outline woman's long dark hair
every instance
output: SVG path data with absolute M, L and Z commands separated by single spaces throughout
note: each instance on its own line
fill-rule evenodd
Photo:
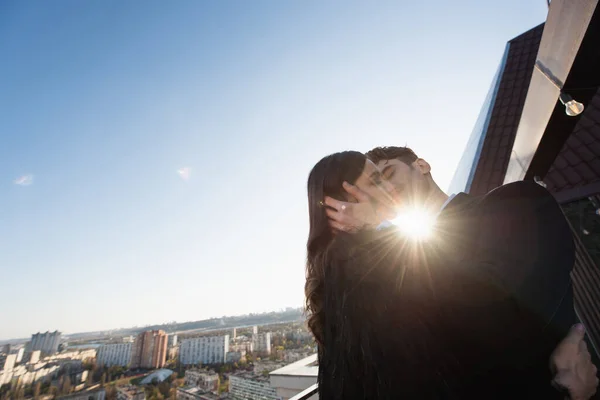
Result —
M 310 228 L 307 248 L 306 281 L 305 285 L 306 309 L 309 315 L 308 320 L 308 325 L 318 343 L 323 344 L 323 338 L 322 334 L 324 313 L 323 307 L 324 262 L 323 253 L 334 238 L 323 203 L 325 195 L 340 200 L 345 200 L 343 182 L 354 184 L 363 171 L 367 159 L 365 155 L 359 152 L 349 151 L 336 153 L 325 157 L 315 165 L 309 175 L 307 187 L 309 208 Z

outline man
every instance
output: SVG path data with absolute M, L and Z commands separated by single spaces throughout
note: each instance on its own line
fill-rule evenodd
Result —
M 447 299 L 451 323 L 468 324 L 481 336 L 494 337 L 488 355 L 475 354 L 471 361 L 491 370 L 499 365 L 528 366 L 536 353 L 542 361 L 542 354 L 550 354 L 576 321 L 570 273 L 574 262 L 574 248 L 570 228 L 557 203 L 547 191 L 533 182 L 519 182 L 501 187 L 480 198 L 474 198 L 463 193 L 452 196 L 446 195 L 433 180 L 430 165 L 406 147 L 379 147 L 366 154 L 380 169 L 384 177 L 395 189 L 394 196 L 399 208 L 404 210 L 418 208 L 438 217 L 433 240 L 437 247 L 436 262 L 450 265 L 454 268 L 464 268 L 476 273 L 491 276 L 506 293 L 506 299 L 486 299 L 485 287 L 465 287 L 462 292 L 468 295 L 461 299 Z M 359 202 L 346 204 L 327 197 L 328 215 L 334 229 L 352 231 L 367 227 L 378 228 L 389 213 L 375 207 L 376 202 L 351 185 L 346 185 L 346 190 Z M 595 366 L 588 369 L 586 383 L 579 386 L 561 381 L 559 373 L 553 380 L 564 388 L 578 387 L 580 391 L 591 395 L 596 390 Z M 470 317 L 471 300 L 479 305 L 487 300 L 490 313 L 490 319 L 473 321 Z M 542 374 L 530 379 L 541 383 L 547 378 Z M 570 390 L 572 399 L 577 394 Z

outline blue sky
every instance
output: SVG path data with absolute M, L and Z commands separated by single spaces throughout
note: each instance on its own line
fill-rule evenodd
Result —
M 277 1 L 13 1 L 0 2 L 0 271 L 0 339 L 29 336 L 33 332 L 58 329 L 68 333 L 272 310 L 302 304 L 307 213 L 305 186 L 309 169 L 323 156 L 342 149 L 367 150 L 378 145 L 409 145 L 432 164 L 434 177 L 444 189 L 449 184 L 503 52 L 506 41 L 545 20 L 546 1 L 365 2 Z M 190 178 L 184 181 L 176 170 L 189 166 Z M 32 175 L 30 185 L 15 184 L 17 178 Z

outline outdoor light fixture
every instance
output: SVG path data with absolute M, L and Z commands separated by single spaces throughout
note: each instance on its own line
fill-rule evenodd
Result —
M 580 114 L 584 111 L 584 105 L 581 103 L 574 100 L 570 95 L 561 92 L 559 98 L 562 104 L 565 105 L 565 113 L 569 116 L 576 116 Z
M 545 188 L 547 187 L 547 185 L 539 176 L 535 176 L 534 178 L 534 182 L 541 186 Z
M 543 64 L 540 60 L 536 60 L 535 68 L 547 78 L 554 86 L 560 90 L 559 100 L 565 107 L 565 113 L 569 116 L 577 116 L 581 114 L 584 110 L 584 106 L 582 103 L 578 102 L 572 98 L 569 94 L 563 92 L 563 88 L 564 84 L 557 77 L 553 75 L 551 71 L 546 67 Z

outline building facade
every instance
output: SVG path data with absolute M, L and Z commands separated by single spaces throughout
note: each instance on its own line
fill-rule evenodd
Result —
M 520 180 L 536 181 L 550 191 L 562 207 L 572 229 L 576 250 L 575 264 L 571 276 L 574 291 L 575 311 L 586 327 L 591 346 L 595 351 L 592 357 L 597 357 L 600 345 L 600 61 L 597 44 L 600 40 L 600 9 L 597 2 L 569 2 L 565 0 L 553 0 L 550 4 L 547 22 L 509 41 L 489 94 L 450 187 L 449 193 L 466 192 L 476 195 L 481 195 L 501 185 Z M 568 114 L 560 96 L 569 96 L 584 106 L 578 115 Z
M 252 340 L 254 352 L 265 355 L 271 355 L 271 331 L 266 333 L 253 333 Z
M 132 343 L 117 343 L 115 344 L 108 344 L 100 346 L 97 350 L 97 364 L 104 366 L 119 366 L 126 367 L 131 364 L 133 345 Z
M 185 365 L 206 364 L 221 364 L 226 362 L 226 355 L 229 351 L 229 335 L 223 335 L 225 336 L 201 337 L 182 340 L 180 345 L 179 354 L 180 362 Z
M 315 354 L 306 358 L 285 366 L 270 373 L 270 384 L 276 391 L 278 398 L 283 400 L 287 400 L 312 387 L 316 393 L 317 378 L 318 376 L 317 355 Z M 309 399 L 314 400 L 318 399 L 318 395 L 315 394 Z
M 178 341 L 178 337 L 177 334 L 172 334 L 168 335 L 168 348 L 171 348 L 177 346 Z
M 251 373 L 241 373 L 239 374 L 230 375 L 229 380 L 229 392 L 231 397 L 235 400 L 277 400 L 280 398 L 277 395 L 276 390 L 270 385 L 268 377 L 258 375 L 258 376 Z
M 58 330 L 54 332 L 37 333 L 32 335 L 28 351 L 31 352 L 39 350 L 45 355 L 51 355 L 57 353 L 62 335 Z
M 41 351 L 39 350 L 35 350 L 37 351 L 33 351 L 30 353 L 28 362 L 31 364 L 35 364 L 39 362 L 41 358 Z
M 25 349 L 24 348 L 20 348 L 16 349 L 12 348 L 9 354 L 15 354 L 16 356 L 16 361 L 17 363 L 21 363 L 23 361 Z
M 199 387 L 205 391 L 216 392 L 218 388 L 219 380 L 219 375 L 216 373 L 203 370 L 195 369 L 190 369 L 185 372 L 185 386 L 195 387 Z
M 161 330 L 144 331 L 137 336 L 133 344 L 131 362 L 131 368 L 157 369 L 162 367 L 166 364 L 167 344 L 167 334 Z

